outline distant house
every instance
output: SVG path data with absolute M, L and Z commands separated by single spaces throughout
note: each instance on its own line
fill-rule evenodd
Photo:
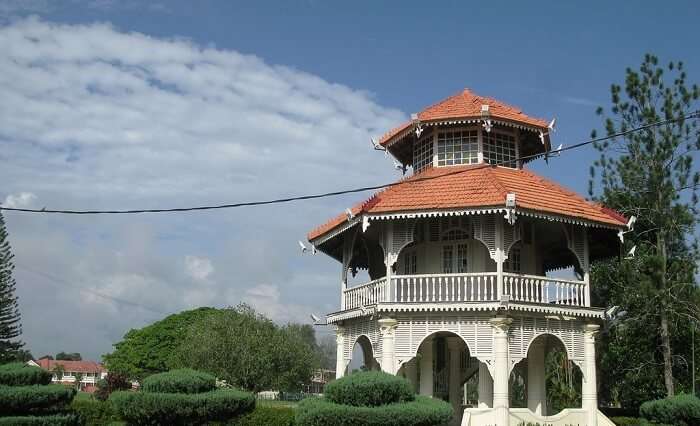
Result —
M 325 385 L 329 382 L 335 379 L 335 371 L 327 369 L 316 369 L 313 373 L 312 377 L 309 383 L 305 384 L 303 389 L 305 393 L 316 394 L 322 394 Z
M 31 360 L 26 363 L 54 373 L 52 380 L 53 383 L 59 383 L 67 385 L 75 385 L 75 379 L 78 374 L 82 375 L 79 386 L 79 390 L 91 393 L 95 391 L 97 381 L 103 378 L 107 375 L 106 369 L 99 363 L 92 361 L 74 361 L 54 360 L 47 358 L 43 358 L 35 361 Z M 59 371 L 62 371 L 59 378 Z

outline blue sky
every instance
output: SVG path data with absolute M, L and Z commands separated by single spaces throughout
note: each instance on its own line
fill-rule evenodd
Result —
M 610 83 L 622 80 L 625 67 L 638 65 L 646 51 L 656 53 L 663 62 L 681 59 L 686 63 L 691 83 L 700 81 L 700 57 L 697 44 L 700 8 L 692 2 L 585 2 L 474 2 L 362 2 L 95 1 L 0 0 L 0 51 L 4 51 L 0 92 L 7 101 L 0 109 L 0 162 L 0 201 L 42 207 L 151 207 L 238 201 L 380 183 L 398 178 L 382 155 L 371 151 L 368 141 L 420 109 L 466 87 L 521 107 L 528 115 L 558 119 L 554 145 L 584 140 L 599 122 L 594 107 L 608 104 Z M 35 354 L 76 350 L 96 359 L 131 327 L 139 327 L 165 314 L 204 304 L 224 306 L 246 301 L 279 321 L 305 321 L 309 312 L 328 312 L 337 309 L 339 265 L 321 256 L 299 256 L 296 243 L 308 230 L 360 198 L 355 196 L 282 206 L 169 217 L 102 218 L 38 217 L 6 213 L 18 265 L 17 277 L 27 344 Z M 593 151 L 579 150 L 533 169 L 585 194 Z M 138 308 L 98 296 L 105 294 L 140 303 Z

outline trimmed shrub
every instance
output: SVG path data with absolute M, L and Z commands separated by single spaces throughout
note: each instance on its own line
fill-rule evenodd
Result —
M 216 387 L 216 378 L 208 373 L 201 372 L 191 369 L 179 369 L 150 376 L 143 380 L 142 386 L 142 390 L 146 392 L 161 393 L 176 393 L 193 394 L 211 391 Z
M 337 404 L 372 407 L 394 403 L 413 401 L 415 397 L 411 384 L 407 379 L 382 372 L 372 371 L 355 373 L 334 381 L 324 387 L 324 397 L 328 400 Z
M 646 419 L 656 423 L 663 423 L 681 426 L 692 426 L 700 425 L 700 398 L 685 394 L 680 394 L 673 397 L 659 400 L 644 402 L 640 408 L 640 414 Z
M 430 426 L 447 424 L 453 416 L 453 409 L 447 402 L 423 396 L 417 396 L 414 401 L 370 407 L 364 406 L 358 407 L 333 403 L 322 398 L 314 399 L 307 399 L 301 402 L 297 408 L 295 420 L 297 425 L 304 426 Z
M 34 414 L 40 410 L 45 410 L 51 412 L 56 412 L 64 409 L 70 404 L 76 393 L 75 389 L 65 387 L 61 385 L 34 385 L 30 386 L 0 386 L 0 415 Z
M 61 415 L 41 416 L 32 416 L 0 417 L 0 426 L 73 426 L 80 425 L 79 419 L 75 416 L 70 414 L 65 414 Z
M 295 412 L 294 408 L 287 406 L 275 406 L 257 405 L 253 411 L 236 420 L 228 423 L 229 426 L 294 426 Z
M 119 421 L 120 419 L 110 402 L 106 401 L 102 401 L 95 399 L 75 399 L 70 406 L 71 411 L 75 414 L 80 421 L 82 425 L 88 426 L 97 425 L 105 425 L 114 422 Z
M 226 421 L 251 411 L 255 406 L 255 399 L 252 394 L 233 389 L 218 389 L 213 391 L 195 394 L 160 393 L 120 391 L 112 394 L 109 399 L 115 410 L 121 418 L 130 424 L 141 425 L 161 424 L 176 425 L 204 424 L 210 421 Z
M 0 385 L 11 386 L 42 385 L 50 384 L 52 379 L 53 374 L 38 367 L 30 366 L 20 362 L 0 365 Z
M 97 383 L 97 388 L 93 395 L 95 399 L 102 401 L 106 401 L 111 393 L 120 390 L 128 390 L 132 388 L 132 385 L 127 376 L 119 373 L 109 372 L 104 379 L 100 379 Z

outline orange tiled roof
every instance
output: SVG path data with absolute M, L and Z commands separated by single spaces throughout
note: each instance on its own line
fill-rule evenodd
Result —
M 354 215 L 365 213 L 373 214 L 412 211 L 441 210 L 488 207 L 504 207 L 507 193 L 516 193 L 516 208 L 574 218 L 612 226 L 622 226 L 626 224 L 626 218 L 617 212 L 587 200 L 575 193 L 528 170 L 480 165 L 431 168 L 407 178 L 400 183 L 379 192 L 369 199 L 356 205 L 351 209 Z M 308 240 L 314 240 L 347 221 L 346 214 L 341 214 L 308 234 Z
M 52 371 L 56 365 L 62 365 L 65 372 L 96 373 L 100 373 L 105 371 L 104 367 L 99 363 L 92 361 L 80 361 L 58 360 L 52 360 L 47 358 L 43 358 L 35 361 L 42 369 Z
M 524 124 L 539 128 L 546 128 L 548 123 L 543 120 L 527 116 L 518 108 L 489 97 L 479 96 L 468 89 L 464 90 L 429 107 L 418 113 L 418 119 L 422 122 L 436 121 L 449 119 L 472 118 L 481 118 L 481 107 L 485 104 L 489 105 L 489 111 L 490 117 Z M 383 135 L 379 142 L 383 145 L 387 144 L 394 137 L 411 126 L 412 122 L 409 121 Z

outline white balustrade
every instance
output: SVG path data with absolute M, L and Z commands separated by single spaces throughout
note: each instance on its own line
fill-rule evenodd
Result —
M 587 306 L 586 297 L 586 286 L 585 282 L 538 276 L 504 273 L 503 282 L 504 288 L 503 295 L 509 295 L 512 301 L 547 304 L 550 303 L 571 306 Z
M 390 285 L 385 277 L 345 290 L 345 309 L 354 309 L 379 303 L 427 303 L 488 302 L 497 300 L 497 272 L 485 272 L 483 273 L 446 274 L 392 275 Z M 557 304 L 571 306 L 588 306 L 586 299 L 586 286 L 584 282 L 537 276 L 507 273 L 503 273 L 503 295 L 510 295 L 511 301 L 544 304 Z

